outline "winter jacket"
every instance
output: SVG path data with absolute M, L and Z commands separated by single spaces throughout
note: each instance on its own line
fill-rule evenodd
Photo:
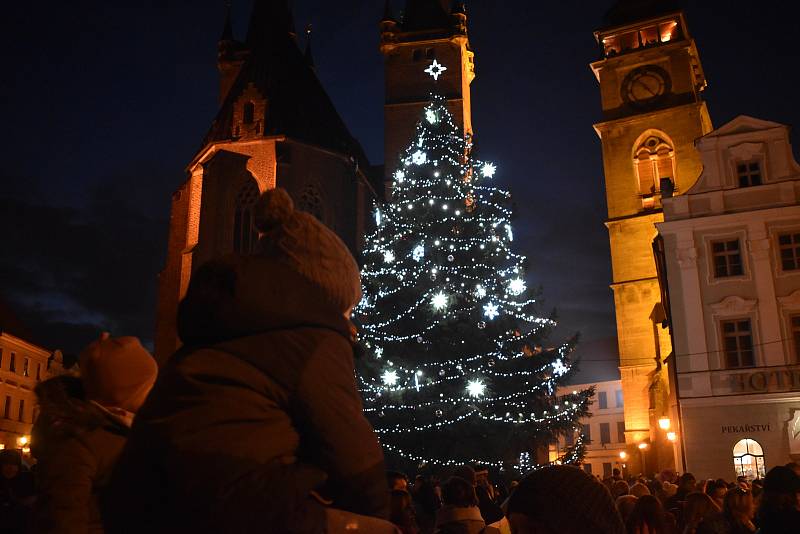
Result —
M 374 433 L 364 416 L 355 381 L 351 324 L 342 314 L 326 306 L 316 286 L 280 262 L 264 258 L 232 256 L 206 264 L 195 273 L 178 315 L 179 334 L 186 345 L 163 366 L 156 384 L 139 412 L 115 474 L 104 510 L 111 532 L 322 532 L 326 510 L 308 494 L 314 490 L 332 499 L 334 507 L 361 514 L 387 518 L 389 501 L 382 453 Z
M 98 497 L 106 487 L 114 465 L 124 445 L 128 431 L 126 424 L 96 404 L 82 399 L 80 378 L 68 376 L 59 376 L 41 383 L 35 388 L 41 412 L 32 431 L 33 453 L 37 460 L 36 473 L 39 495 L 35 507 L 33 531 L 39 533 L 103 533 Z
M 479 508 L 475 506 L 469 507 L 464 507 L 444 506 L 438 510 L 437 514 L 436 523 L 437 528 L 434 534 L 499 534 L 499 530 L 486 525 Z

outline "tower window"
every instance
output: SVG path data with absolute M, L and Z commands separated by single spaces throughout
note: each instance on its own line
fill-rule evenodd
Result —
M 662 180 L 669 180 L 673 185 L 675 181 L 675 161 L 674 150 L 670 144 L 662 138 L 657 136 L 648 136 L 636 149 L 634 155 L 634 163 L 639 185 L 639 195 L 641 196 L 643 209 L 653 209 L 658 207 L 658 197 L 661 191 Z
M 319 190 L 314 185 L 308 185 L 303 189 L 298 198 L 298 209 L 312 215 L 319 220 L 323 222 L 323 210 L 324 204 Z
M 800 233 L 789 233 L 779 235 L 778 238 L 782 270 L 787 271 L 800 269 Z
M 739 239 L 734 240 L 718 241 L 712 243 L 712 250 L 714 269 L 714 277 L 719 278 L 735 276 L 739 276 L 743 274 L 743 268 L 740 250 Z
M 747 187 L 761 185 L 762 183 L 762 176 L 760 162 L 756 160 L 751 160 L 753 161 L 744 162 L 737 164 L 737 174 L 739 187 Z
M 748 319 L 739 319 L 737 320 L 723 321 L 721 325 L 723 341 L 723 349 L 726 368 L 733 368 L 752 367 L 754 364 L 754 351 L 752 338 L 751 321 Z
M 413 61 L 417 62 L 421 60 L 422 59 L 423 51 L 422 49 L 414 49 L 412 53 L 412 57 Z
M 258 233 L 255 227 L 254 220 L 254 208 L 259 196 L 259 190 L 257 184 L 250 178 L 240 191 L 236 198 L 234 221 L 234 225 L 233 248 L 235 252 L 242 254 L 250 254 L 254 252 L 258 239 Z
M 435 48 L 427 48 L 426 51 L 426 58 L 428 59 L 432 59 L 436 58 Z
M 243 124 L 251 124 L 254 122 L 255 106 L 253 102 L 246 102 L 243 107 Z

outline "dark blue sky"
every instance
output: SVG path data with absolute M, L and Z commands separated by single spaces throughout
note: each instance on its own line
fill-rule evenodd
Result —
M 216 42 L 222 28 L 224 0 L 97 1 L 21 3 L 4 7 L 5 30 L 0 33 L 4 72 L 0 80 L 2 164 L 0 171 L 0 229 L 4 246 L 0 264 L 0 292 L 44 343 L 73 350 L 91 339 L 101 327 L 151 340 L 154 320 L 156 275 L 163 265 L 170 195 L 184 179 L 183 168 L 193 156 L 215 113 L 217 100 Z M 593 35 L 611 1 L 472 0 L 468 2 L 470 39 L 476 54 L 477 77 L 473 85 L 474 126 L 481 157 L 498 163 L 498 179 L 517 199 L 516 243 L 530 259 L 530 282 L 544 288 L 545 308 L 557 307 L 564 332 L 579 331 L 583 334 L 584 369 L 591 376 L 601 376 L 615 334 L 602 171 L 599 142 L 591 126 L 601 117 L 597 84 L 587 65 L 598 56 Z M 687 3 L 687 14 L 709 82 L 706 98 L 716 127 L 742 113 L 794 125 L 800 123 L 796 98 L 798 53 L 796 13 L 787 11 L 789 3 L 708 1 Z M 345 120 L 374 163 L 382 162 L 382 59 L 376 47 L 384 0 L 293 0 L 298 29 L 314 24 L 313 46 L 319 76 Z M 243 36 L 252 0 L 234 0 L 235 27 Z

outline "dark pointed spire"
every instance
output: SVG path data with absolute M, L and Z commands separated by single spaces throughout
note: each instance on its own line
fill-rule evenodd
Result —
M 456 0 L 453 5 L 451 12 L 453 14 L 462 15 L 466 15 L 466 3 L 462 0 Z
M 396 22 L 393 12 L 391 4 L 391 0 L 386 0 L 385 3 L 384 15 L 383 16 L 382 21 L 392 22 Z
M 312 52 L 312 48 L 311 44 L 312 40 L 312 25 L 308 24 L 306 28 L 306 45 L 304 53 L 304 57 L 307 65 L 312 69 L 315 69 L 315 65 Z
M 449 16 L 451 9 L 450 0 L 407 0 L 402 23 L 403 27 L 407 30 L 418 30 L 445 27 L 449 26 Z
M 233 41 L 234 39 L 232 24 L 232 18 L 231 14 L 232 10 L 232 0 L 226 0 L 225 5 L 226 10 L 226 14 L 223 31 L 219 40 L 222 41 Z
M 280 40 L 288 36 L 295 38 L 295 27 L 288 0 L 255 0 L 246 38 L 246 44 L 251 48 L 258 48 L 266 44 Z

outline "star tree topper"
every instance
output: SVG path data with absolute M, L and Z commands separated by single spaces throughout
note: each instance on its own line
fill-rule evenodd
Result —
M 424 71 L 434 78 L 435 81 L 438 81 L 438 77 L 443 74 L 443 72 L 447 70 L 447 67 L 443 66 L 444 65 L 437 63 L 439 62 L 434 58 L 433 63 Z

